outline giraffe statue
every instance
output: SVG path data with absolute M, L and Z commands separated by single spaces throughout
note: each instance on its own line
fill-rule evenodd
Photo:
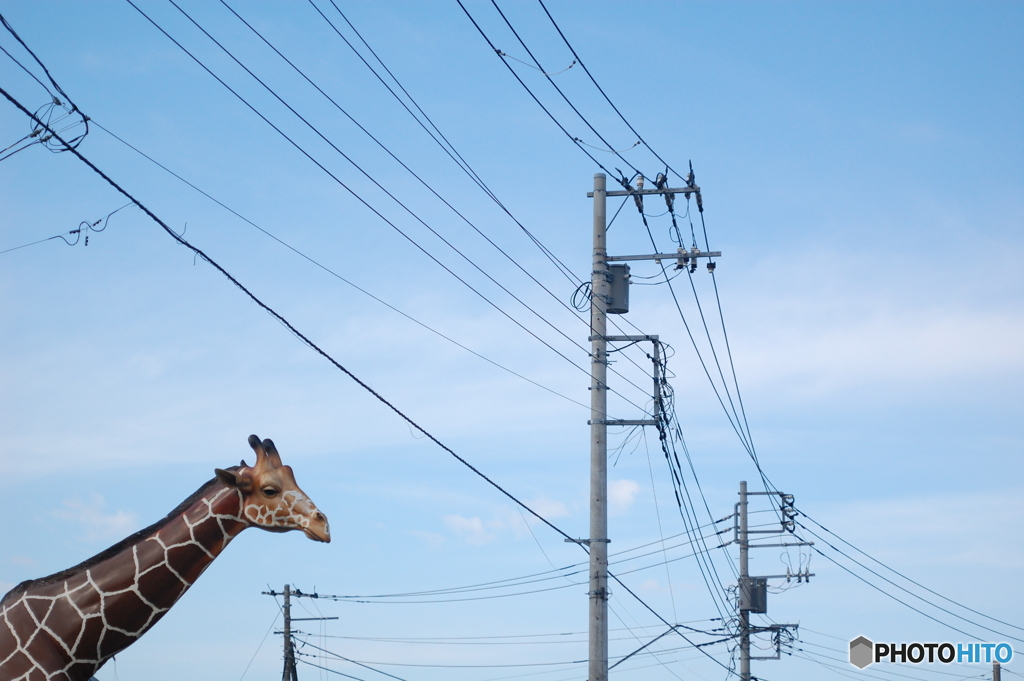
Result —
M 176 602 L 237 534 L 251 525 L 274 532 L 300 530 L 315 541 L 330 542 L 328 520 L 296 484 L 291 467 L 283 465 L 272 441 L 252 435 L 248 438 L 257 458 L 252 468 L 243 460 L 239 466 L 215 470 L 216 475 L 162 519 L 80 564 L 53 575 L 20 583 L 0 600 L 0 681 L 86 681 L 110 658 L 127 647 L 153 626 Z

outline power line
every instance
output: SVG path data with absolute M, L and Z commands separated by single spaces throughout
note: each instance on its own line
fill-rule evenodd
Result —
M 537 0 L 560 36 L 570 50 L 576 62 L 579 63 L 595 86 L 615 112 L 637 138 L 667 169 L 677 173 L 678 176 L 683 177 L 683 175 L 674 170 L 644 139 L 642 135 L 634 128 L 615 105 L 598 83 L 592 74 L 568 40 L 544 4 L 543 0 Z
M 595 135 L 607 146 L 607 150 L 616 155 L 636 173 L 641 173 L 629 160 L 624 157 L 606 140 L 569 99 L 554 81 L 549 74 L 545 73 L 544 69 L 514 28 L 498 5 L 496 0 L 490 1 L 520 44 L 527 52 L 536 65 L 537 69 L 541 71 L 550 83 L 564 100 Z M 574 137 L 573 140 L 578 146 L 584 144 L 580 139 Z M 504 57 L 504 53 L 496 49 L 499 56 Z
M 16 40 L 31 56 L 42 69 L 55 90 L 71 105 L 70 114 L 78 112 L 85 127 L 81 135 L 70 140 L 67 144 L 77 147 L 87 135 L 89 131 L 88 119 L 54 79 L 44 64 L 28 46 L 4 17 L 0 13 L 0 22 Z M 42 86 L 51 96 L 57 106 L 62 104 L 45 84 L 5 50 L 3 51 Z
M 67 146 L 68 150 L 116 190 L 123 195 L 144 212 L 178 243 L 190 250 L 212 266 L 254 302 L 305 344 L 323 357 L 402 419 L 410 426 L 422 434 L 516 504 L 566 539 L 572 539 L 571 537 L 498 484 L 417 423 L 331 356 L 260 299 L 208 255 L 175 232 L 168 225 L 79 152 L 76 148 Z M 41 121 L 5 90 L 0 86 L 0 93 L 20 110 L 41 125 Z M 54 132 L 55 136 L 61 143 L 65 142 Z
M 410 109 L 408 105 L 314 2 L 309 0 L 310 4 L 339 37 L 381 83 L 403 108 L 430 137 L 489 198 L 506 214 L 571 283 L 575 284 L 581 281 L 557 256 L 518 219 L 487 185 L 481 177 L 458 151 L 382 60 L 335 2 L 330 0 L 331 4 L 402 92 L 430 125 L 430 128 Z M 572 311 L 566 303 L 524 269 L 523 271 L 564 307 Z M 482 232 L 480 235 L 511 260 L 507 254 Z M 635 366 L 640 367 L 630 356 L 626 358 Z M 452 208 L 462 219 L 467 220 L 459 212 Z M 523 269 L 517 261 L 512 261 L 518 268 Z M 469 223 L 475 230 L 479 231 L 475 225 Z M 613 372 L 621 376 L 614 368 Z M 418 178 L 415 173 L 408 171 Z
M 347 674 L 342 672 L 318 665 L 302 658 L 298 656 L 297 661 L 307 665 L 313 667 L 341 676 L 358 681 L 365 681 L 365 679 Z
M 501 61 L 528 93 L 531 97 L 568 138 L 582 151 L 600 168 L 610 175 L 610 171 L 582 146 L 582 145 L 557 119 L 543 104 L 509 64 L 502 57 Z M 472 23 L 494 52 L 500 56 L 500 51 L 483 30 L 472 15 L 463 4 L 461 0 L 456 0 L 460 7 Z
M 68 246 L 75 246 L 80 242 L 82 233 L 91 231 L 98 233 L 104 231 L 111 216 L 132 204 L 130 202 L 94 222 L 82 221 L 77 229 L 71 230 L 67 233 L 68 236 L 75 235 L 75 241 L 69 241 L 64 234 L 60 234 L 19 246 L 0 251 L 0 254 L 3 254 L 53 240 L 60 239 L 64 241 Z M 104 227 L 97 229 L 95 228 L 102 222 Z M 85 242 L 88 246 L 88 234 Z
M 740 425 L 740 418 L 737 413 L 735 423 L 733 420 L 733 415 L 730 415 L 720 394 L 717 386 L 711 377 L 710 373 L 698 348 L 695 340 L 683 313 L 681 307 L 669 280 L 668 276 L 664 271 L 664 267 L 662 267 L 662 271 L 669 286 L 670 290 L 672 290 L 672 296 L 680 315 L 683 319 L 684 325 L 691 340 L 707 376 L 712 385 L 715 394 L 727 416 L 727 418 L 740 440 L 746 450 L 753 460 L 767 488 L 769 485 L 765 474 L 760 468 L 759 464 L 757 461 L 757 457 L 749 440 L 749 436 L 745 434 Z M 532 91 L 507 63 L 503 61 L 506 66 L 515 77 L 520 84 L 524 87 L 534 100 L 545 112 L 548 116 L 577 146 L 579 148 L 599 167 L 609 174 L 611 174 L 605 166 L 599 162 L 596 158 L 585 149 L 583 147 L 580 140 L 569 133 L 566 129 L 544 105 L 540 101 Z M 494 44 L 462 3 L 461 0 L 457 0 L 460 6 L 481 35 L 486 40 L 488 44 L 494 51 L 500 55 L 501 51 L 496 48 Z M 578 115 L 586 122 L 586 120 L 574 105 L 568 99 L 557 85 L 552 82 L 552 84 L 559 92 L 562 96 Z M 491 2 L 502 16 L 506 23 L 518 39 L 518 35 L 515 30 L 496 4 L 495 0 Z M 728 385 L 724 380 L 724 375 L 723 378 L 723 387 L 731 404 L 731 395 L 728 389 Z M 627 180 L 623 177 L 618 180 L 625 188 L 632 190 Z M 629 164 L 632 169 L 639 174 L 639 171 L 631 164 Z M 743 423 L 746 424 L 745 412 L 744 411 Z M 703 212 L 702 205 L 698 205 L 702 214 Z M 666 162 L 666 170 L 671 169 Z M 611 100 L 605 95 L 606 99 L 611 103 Z M 520 38 L 520 41 L 523 45 L 525 49 L 526 47 Z M 618 112 L 621 118 L 621 114 L 616 107 L 617 114 Z M 637 132 L 630 126 L 631 130 L 635 133 Z M 574 50 L 574 55 L 578 60 L 578 55 L 576 55 Z M 537 65 L 543 71 L 538 61 Z M 722 373 L 719 364 L 719 373 Z M 698 195 L 698 204 L 700 204 L 700 200 Z M 712 352 L 714 353 L 713 343 L 712 345 Z M 731 349 L 729 355 L 731 362 Z M 646 217 L 643 218 L 646 225 Z M 563 40 L 565 40 L 564 33 L 563 35 Z M 734 406 L 733 412 L 736 411 Z M 561 35 L 561 31 L 559 28 L 559 32 Z M 566 40 L 567 46 L 569 42 Z M 608 145 L 610 149 L 612 145 Z M 547 12 L 546 7 L 544 12 Z M 551 23 L 554 23 L 553 18 Z M 548 78 L 549 82 L 552 79 Z M 662 160 L 659 155 L 659 160 Z M 605 93 L 601 90 L 603 95 Z M 716 363 L 717 361 L 717 354 L 716 356 Z M 735 377 L 735 372 L 733 370 L 734 375 Z M 596 79 L 595 81 L 594 80 L 596 86 Z M 653 235 L 652 238 L 652 243 L 653 241 Z M 588 121 L 588 126 L 590 125 Z M 591 78 L 593 80 L 592 75 Z M 598 88 L 600 90 L 599 85 Z M 593 130 L 592 125 L 591 128 Z
M 583 585 L 586 582 L 572 582 L 554 587 L 487 596 L 464 598 L 441 598 L 430 600 L 422 600 L 431 597 L 437 597 L 519 587 L 548 581 L 564 579 L 586 572 L 586 563 L 577 563 L 566 567 L 518 577 L 455 587 L 388 594 L 345 595 L 341 594 L 312 594 L 315 599 L 362 604 L 422 604 L 482 600 L 534 594 Z M 620 576 L 655 568 L 692 557 L 701 549 L 690 542 L 694 552 L 670 558 L 654 563 L 619 572 Z M 662 552 L 657 550 L 612 562 L 613 565 L 621 565 L 628 561 L 641 559 Z M 667 548 L 674 549 L 685 545 L 681 543 Z M 706 536 L 710 537 L 719 536 L 721 531 Z M 416 598 L 421 600 L 396 600 Z
M 971 608 L 945 596 L 921 584 L 875 558 L 837 534 L 825 527 L 801 509 L 796 509 L 807 519 L 826 532 L 877 564 L 892 572 L 922 589 L 946 601 L 980 616 L 1018 630 L 1024 630 L 1024 628 L 987 615 Z
M 177 242 L 211 265 L 262 309 L 291 332 L 297 338 L 324 358 L 412 427 L 450 455 L 509 499 L 563 537 L 572 541 L 571 537 L 505 489 L 433 435 L 346 368 L 255 295 L 232 275 L 203 251 L 186 240 L 84 156 L 75 148 L 66 145 L 64 141 L 57 133 L 53 133 L 56 139 L 66 146 L 69 151 L 116 190 L 130 200 Z M 671 626 L 663 617 L 616 576 L 609 573 L 610 577 L 623 587 L 628 593 L 667 626 Z M 44 124 L 1 86 L 0 93 L 20 110 L 39 124 Z M 698 649 L 711 660 L 728 670 L 728 667 L 702 649 Z M 690 640 L 677 629 L 676 633 L 692 644 Z M 587 547 L 580 545 L 585 552 Z
M 389 677 L 398 681 L 406 681 L 400 677 L 394 675 L 374 668 L 365 663 L 350 659 L 328 650 L 310 643 L 303 639 L 298 639 L 303 647 L 310 647 L 329 654 L 334 657 L 356 665 L 379 674 Z M 308 655 L 300 651 L 298 655 Z
M 579 318 L 572 308 L 542 283 L 463 214 L 459 211 L 418 174 L 399 158 L 375 136 L 354 118 L 329 95 L 232 8 L 223 0 L 219 1 L 279 56 L 344 115 L 394 160 L 398 163 L 447 207 L 508 260 L 566 309 L 572 313 L 574 317 Z M 579 321 L 586 323 L 583 319 Z
M 582 372 L 587 371 L 524 325 L 470 284 L 413 239 L 313 157 L 204 64 L 143 11 L 131 0 L 126 0 L 137 11 L 224 87 L 350 194 L 425 255 L 496 310 L 524 331 Z M 345 159 L 422 224 L 483 274 L 508 293 L 515 297 L 467 257 L 441 236 L 381 185 L 260 79 L 179 7 L 173 0 L 168 0 L 186 17 L 279 101 Z M 558 333 L 564 336 L 578 348 L 586 352 L 586 350 L 526 304 L 519 301 Z M 616 392 L 625 400 L 640 410 L 645 410 L 621 394 Z M 643 389 L 633 384 L 638 389 Z
M 794 520 L 797 525 L 824 543 L 830 548 L 862 568 L 891 585 L 927 604 L 945 613 L 988 631 L 1019 642 L 1024 642 L 1024 639 L 1001 632 L 981 624 L 933 603 L 897 584 L 849 555 L 799 521 Z M 912 606 L 853 572 L 816 548 L 811 548 L 818 553 L 851 574 L 892 599 L 936 622 L 967 636 L 971 635 Z
M 429 129 L 363 56 L 316 5 L 313 0 L 309 0 L 310 4 L 342 40 L 408 113 L 474 183 L 504 212 L 513 220 L 520 229 L 570 283 L 576 284 L 580 281 L 568 266 L 563 262 L 535 235 L 516 218 L 460 153 L 408 91 L 333 0 L 330 0 L 331 4 L 402 92 L 430 125 L 434 132 Z
M 586 409 L 590 407 L 525 376 L 474 350 L 389 303 L 303 252 L 293 246 L 230 207 L 111 131 L 93 119 L 92 124 L 124 145 L 222 208 L 310 263 L 342 282 L 426 330 L 502 370 L 533 385 Z
M 746 424 L 746 416 L 741 404 L 741 411 L 743 411 L 743 424 L 746 428 L 746 434 L 740 425 L 740 418 L 739 414 L 735 414 L 736 420 L 734 424 L 733 420 L 733 416 L 729 414 L 724 402 L 706 366 L 683 314 L 678 301 L 673 290 L 672 293 L 676 306 L 679 311 L 695 349 L 715 392 L 716 396 L 721 404 L 733 428 L 757 466 L 763 481 L 768 486 L 767 480 L 765 474 L 760 469 L 755 452 L 749 438 L 749 428 Z M 611 174 L 596 158 L 584 149 L 579 139 L 571 135 L 565 128 L 541 102 L 514 70 L 506 63 L 506 65 L 516 78 L 519 83 L 524 87 L 534 100 L 567 136 L 597 165 L 609 174 Z M 608 102 L 627 125 L 634 134 L 643 142 L 642 137 L 625 118 L 600 86 L 586 67 L 550 14 L 547 10 L 546 6 L 541 2 L 542 7 L 566 44 L 570 49 L 576 59 L 584 68 L 595 85 Z M 462 3 L 461 0 L 457 0 L 461 8 L 490 46 L 495 52 L 501 55 L 501 51 L 497 49 L 491 40 L 479 25 Z M 557 85 L 549 77 L 548 79 L 558 92 L 580 117 L 596 134 L 600 135 L 572 103 Z M 529 53 L 529 50 L 518 34 L 515 29 L 505 16 L 496 3 L 495 0 L 491 0 L 494 6 L 498 11 L 507 25 L 523 46 Z M 660 161 L 665 164 L 667 170 L 671 170 L 681 176 L 683 175 L 672 169 L 652 148 L 651 150 Z M 731 395 L 723 375 L 723 388 L 731 404 Z M 623 157 L 620 156 L 638 175 L 640 171 Z M 624 187 L 629 188 L 629 183 L 622 177 L 619 181 Z M 712 352 L 716 355 L 715 359 L 717 364 L 717 355 L 712 344 Z M 611 145 L 602 137 L 601 138 L 608 146 L 611 150 Z M 544 70 L 539 63 L 534 59 L 539 69 Z M 667 274 L 666 273 L 665 278 L 671 289 Z M 700 210 L 703 218 L 703 207 L 699 205 Z M 728 353 L 731 364 L 731 348 Z M 719 364 L 719 374 L 723 373 Z M 733 375 L 735 381 L 735 371 L 733 366 Z M 719 309 L 721 313 L 720 300 L 719 302 Z M 698 195 L 698 204 L 700 204 L 700 200 Z M 717 283 L 716 285 L 716 298 L 717 296 Z M 645 146 L 650 146 L 644 141 Z M 723 320 L 723 330 L 724 328 L 724 318 Z M 644 220 L 646 225 L 646 217 Z M 733 411 L 736 411 L 734 406 Z M 662 270 L 664 274 L 664 268 Z
M 178 242 L 190 248 L 196 253 L 197 257 L 201 256 L 228 278 L 259 305 L 271 314 L 302 340 L 331 361 L 338 368 L 347 374 L 376 396 L 379 400 L 383 402 L 411 424 L 449 452 L 469 467 L 469 464 L 459 457 L 452 451 L 443 445 L 389 403 L 381 396 L 370 389 L 357 378 L 345 369 L 322 350 L 313 344 L 309 339 L 302 335 L 289 323 L 280 315 L 264 304 L 229 274 L 207 256 L 200 250 L 192 246 L 178 235 L 175 235 L 171 230 L 146 208 L 136 201 L 134 202 L 146 212 L 164 228 L 175 237 Z M 127 193 L 83 157 L 76 153 L 76 155 L 120 191 L 131 198 Z M 631 591 L 617 578 L 614 578 L 638 600 L 650 609 L 636 594 Z M 529 511 L 530 509 L 517 500 L 499 487 L 497 488 L 503 492 Z M 554 528 L 550 523 L 539 516 L 531 510 L 531 513 Z M 75 151 L 66 142 L 65 145 L 69 150 Z M 486 479 L 487 478 L 474 468 L 472 469 Z M 489 482 L 497 487 L 497 485 L 488 479 Z M 4 92 L 5 96 L 14 101 Z
M 381 83 L 403 108 L 431 138 L 459 167 L 504 212 L 572 284 L 585 284 L 572 271 L 501 202 L 495 194 L 437 126 L 358 30 L 333 0 L 329 0 L 334 8 L 409 101 L 430 125 L 434 132 L 413 112 L 405 102 L 327 16 L 320 9 L 313 0 L 309 0 L 310 4 L 339 37 Z M 636 361 L 627 356 L 628 361 L 640 368 Z M 612 320 L 612 325 L 621 331 L 621 327 Z M 626 322 L 635 329 L 635 325 Z M 614 373 L 621 375 L 613 369 Z
M 244 669 L 239 681 L 242 681 L 269 635 L 281 614 L 280 607 L 271 624 L 253 655 Z

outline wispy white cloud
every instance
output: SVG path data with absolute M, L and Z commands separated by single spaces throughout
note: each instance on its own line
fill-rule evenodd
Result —
M 455 514 L 443 516 L 444 524 L 457 535 L 471 545 L 480 546 L 494 541 L 498 536 L 491 530 L 496 529 L 496 520 L 486 524 L 479 516 L 467 517 Z
M 612 480 L 608 482 L 608 499 L 610 508 L 609 511 L 611 515 L 623 515 L 627 513 L 635 501 L 637 495 L 640 490 L 640 485 L 635 481 L 628 479 Z
M 747 377 L 760 383 L 787 386 L 787 390 L 816 395 L 863 385 L 885 383 L 900 393 L 912 387 L 944 380 L 991 375 L 997 372 L 1018 372 L 1024 369 L 1024 318 L 1008 313 L 960 310 L 881 311 L 830 324 L 818 322 L 798 323 L 781 326 L 760 337 L 757 346 L 744 351 L 741 361 L 748 370 Z
M 1020 569 L 1024 566 L 1024 543 L 1018 535 L 1007 534 L 1006 527 L 1019 527 L 1024 521 L 1024 508 L 1016 497 L 1010 494 L 988 494 L 968 493 L 855 502 L 839 506 L 828 521 L 818 518 L 827 526 L 840 532 L 852 542 L 884 562 L 895 566 L 924 564 L 930 571 L 943 564 L 960 571 L 972 568 Z M 946 547 L 940 552 L 932 551 L 933 546 Z
M 408 532 L 410 535 L 419 539 L 431 547 L 441 546 L 447 539 L 440 533 L 428 531 L 413 530 Z
M 541 497 L 536 499 L 528 501 L 526 504 L 544 518 L 551 519 L 565 517 L 570 515 L 568 508 L 561 502 L 545 497 Z
M 95 494 L 86 502 L 77 497 L 63 501 L 63 508 L 52 510 L 52 516 L 58 519 L 78 524 L 83 530 L 82 538 L 87 542 L 106 541 L 123 538 L 138 527 L 136 514 L 120 510 L 110 513 L 104 511 L 106 503 L 101 495 Z

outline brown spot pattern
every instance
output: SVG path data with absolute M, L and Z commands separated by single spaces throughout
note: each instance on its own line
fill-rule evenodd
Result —
M 150 628 L 184 593 L 234 536 L 248 525 L 241 517 L 242 495 L 237 490 L 217 485 L 176 518 L 119 553 L 57 583 L 43 584 L 9 596 L 0 605 L 0 679 L 6 681 L 86 681 L 111 657 L 131 644 Z
M 281 532 L 298 528 L 317 541 L 330 542 L 328 521 L 295 483 L 290 467 L 282 466 L 273 442 L 251 436 L 249 440 L 257 455 L 257 465 L 217 472 L 221 482 L 211 481 L 179 505 L 164 520 L 128 538 L 79 565 L 54 575 L 20 585 L 0 601 L 0 681 L 87 681 L 111 657 L 127 647 L 154 625 L 174 604 L 236 535 L 250 525 Z M 282 492 L 277 499 L 246 496 L 241 489 L 260 489 L 260 479 Z M 228 476 L 246 481 L 242 487 L 225 485 Z

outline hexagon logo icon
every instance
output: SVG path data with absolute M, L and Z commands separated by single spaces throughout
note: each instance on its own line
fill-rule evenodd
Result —
M 851 641 L 849 645 L 849 662 L 860 669 L 863 669 L 873 663 L 873 642 L 862 635 Z

